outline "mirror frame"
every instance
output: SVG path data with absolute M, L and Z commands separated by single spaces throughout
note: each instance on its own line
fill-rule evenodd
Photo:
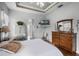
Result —
M 73 19 L 64 19 L 66 20 L 61 20 L 57 22 L 57 30 L 60 31 L 59 28 L 59 24 L 58 26 L 59 23 L 67 21 L 70 22 L 71 26 L 70 30 L 71 28 L 70 32 L 73 32 Z M 64 32 L 66 32 L 65 30 Z

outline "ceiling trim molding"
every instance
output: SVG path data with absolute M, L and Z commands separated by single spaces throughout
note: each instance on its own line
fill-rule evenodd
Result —
M 60 2 L 54 2 L 54 3 L 48 6 L 44 11 L 48 11 L 49 10 L 54 6 L 58 4 Z
M 46 12 L 54 6 L 60 2 L 55 2 L 47 7 L 45 10 L 42 10 L 29 7 L 26 6 L 26 7 L 22 5 L 17 4 L 20 2 L 16 2 L 16 7 L 27 9 L 39 12 L 45 13 Z

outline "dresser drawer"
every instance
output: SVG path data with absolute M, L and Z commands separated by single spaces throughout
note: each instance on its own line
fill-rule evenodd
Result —
M 73 34 L 74 33 L 66 32 L 52 32 L 52 43 L 57 46 L 62 47 L 64 49 L 69 50 L 67 51 L 72 51 L 73 49 L 73 45 L 72 47 L 73 43 L 74 42 L 72 42 L 74 37 Z
M 59 36 L 59 32 L 52 32 L 52 35 L 55 36 Z
M 62 46 L 67 50 L 72 50 L 72 40 L 64 39 L 60 39 L 60 46 Z
M 55 36 L 52 40 L 52 43 L 55 45 L 59 45 L 59 38 L 56 37 L 55 39 Z

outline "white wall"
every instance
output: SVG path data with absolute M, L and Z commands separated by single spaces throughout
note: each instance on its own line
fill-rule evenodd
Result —
M 78 33 L 77 37 L 78 35 L 77 40 L 77 51 L 79 54 L 79 33 L 77 31 L 77 25 L 76 27 L 77 21 L 78 19 L 79 21 L 79 3 L 75 2 L 71 3 L 65 3 L 64 6 L 63 6 L 60 8 L 55 9 L 54 12 L 52 11 L 53 12 L 49 12 L 51 13 L 46 15 L 47 19 L 49 19 L 51 23 L 51 29 L 48 29 L 51 31 L 49 33 L 50 35 L 52 30 L 53 32 L 55 29 L 56 22 L 60 20 L 67 19 L 73 19 L 74 20 L 73 24 L 74 23 L 73 27 L 75 28 L 73 28 L 75 33 L 76 32 Z M 51 41 L 52 36 L 51 38 L 51 34 L 50 37 L 49 37 Z
M 0 9 L 4 10 L 7 15 L 8 13 L 8 8 L 4 2 L 0 2 Z
M 1 10 L 4 10 L 4 12 L 8 15 L 8 9 L 4 2 L 0 2 L 0 13 L 1 13 Z M 0 26 L 2 23 L 1 23 L 1 16 L 0 16 Z M 1 15 L 1 14 L 0 15 Z M 0 27 L 1 27 L 1 26 Z
M 34 29 L 30 27 L 31 28 L 30 33 L 31 33 L 31 30 L 33 30 L 35 38 L 40 38 L 41 36 L 41 30 L 37 28 L 36 28 L 38 24 L 39 21 L 43 19 L 44 19 L 44 15 L 36 14 L 31 13 L 33 14 L 30 13 L 22 12 L 23 11 L 18 11 L 10 10 L 9 13 L 10 11 L 9 17 L 10 15 L 10 23 L 11 21 L 10 26 L 12 31 L 11 35 L 12 33 L 12 36 L 15 36 L 17 34 L 18 36 L 17 32 L 18 33 L 17 31 L 19 30 L 15 28 L 18 28 L 16 26 L 16 22 L 19 20 L 23 21 L 26 25 L 26 26 L 29 25 L 29 20 L 32 19 L 34 25 Z M 28 33 L 31 37 L 33 35 Z M 16 30 L 15 31 L 15 29 L 16 29 Z
M 8 17 L 9 12 L 8 14 L 8 8 L 4 2 L 0 2 L 0 29 L 2 26 L 2 20 L 1 15 L 1 11 L 4 11 Z M 4 37 L 4 34 L 6 33 L 2 32 L 0 36 L 2 37 L 0 38 Z M 6 21 L 8 20 L 7 18 Z

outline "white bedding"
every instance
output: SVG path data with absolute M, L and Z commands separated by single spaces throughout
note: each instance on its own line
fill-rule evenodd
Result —
M 20 41 L 22 43 L 22 47 L 17 53 L 13 53 L 5 52 L 5 50 L 0 49 L 0 56 L 63 56 L 63 54 L 54 46 L 40 39 L 36 39 L 32 40 Z

